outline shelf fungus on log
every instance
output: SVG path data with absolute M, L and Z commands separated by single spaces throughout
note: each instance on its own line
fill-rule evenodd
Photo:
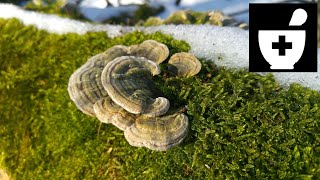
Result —
M 171 56 L 171 57 L 168 62 L 169 66 L 169 71 L 175 75 L 179 76 L 180 77 L 184 77 L 193 76 L 200 72 L 201 68 L 201 64 L 199 60 L 193 55 L 188 53 L 182 52 L 181 53 L 177 53 Z
M 92 57 L 82 66 L 74 72 L 71 76 L 69 80 L 68 87 L 69 96 L 74 102 L 78 109 L 84 113 L 91 116 L 95 116 L 93 108 L 94 103 L 103 97 L 107 96 L 107 93 L 102 85 L 101 78 L 101 74 L 104 67 L 111 61 L 117 57 L 129 54 L 126 46 L 114 46 L 103 53 L 96 55 Z
M 105 89 L 108 93 L 112 100 L 119 105 L 129 112 L 135 114 L 144 114 L 147 116 L 159 116 L 165 114 L 169 108 L 169 102 L 166 98 L 162 97 L 154 98 L 155 94 L 152 91 L 154 85 L 152 80 L 152 76 L 160 74 L 160 67 L 154 62 L 143 57 L 126 56 L 122 56 L 114 60 L 107 64 L 102 73 L 102 83 Z
M 134 45 L 130 46 L 130 55 L 134 56 L 143 57 L 144 57 L 157 63 L 158 64 L 162 63 L 169 55 L 169 50 L 167 46 L 154 40 L 147 40 L 142 43 L 138 45 Z
M 113 102 L 111 98 L 110 97 L 106 97 L 106 98 L 101 99 L 94 104 L 94 111 L 96 115 L 97 118 L 102 122 L 106 123 L 110 123 L 122 130 L 124 130 L 135 122 L 136 115 L 130 113 L 125 110 L 120 106 Z
M 140 147 L 145 147 L 149 148 L 153 150 L 164 151 L 168 149 L 181 143 L 185 138 L 187 134 L 189 126 L 188 120 L 187 116 L 182 113 L 176 113 L 176 114 L 159 117 L 152 117 L 140 116 L 133 125 L 126 129 L 124 133 L 125 137 L 130 145 Z

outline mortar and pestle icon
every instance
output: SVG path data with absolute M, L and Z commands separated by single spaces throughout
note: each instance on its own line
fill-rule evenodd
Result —
M 270 69 L 294 69 L 294 64 L 299 61 L 303 53 L 305 45 L 306 35 L 305 30 L 258 30 L 258 36 L 259 46 L 262 54 L 266 61 L 271 65 Z M 306 22 L 307 18 L 307 12 L 303 9 L 299 8 L 294 11 L 290 21 L 289 26 L 300 26 Z

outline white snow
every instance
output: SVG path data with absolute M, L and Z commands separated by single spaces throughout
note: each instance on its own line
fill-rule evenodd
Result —
M 139 9 L 137 5 L 144 4 L 146 0 L 109 0 L 109 5 L 106 0 L 82 0 L 79 6 L 80 12 L 83 16 L 90 20 L 94 22 L 101 22 L 108 19 L 112 17 L 120 16 L 121 14 L 126 13 L 130 15 L 133 15 L 136 10 Z
M 145 0 L 109 0 L 110 3 L 115 7 L 117 7 L 121 5 L 125 5 L 138 4 L 144 4 L 145 2 Z
M 127 13 L 132 15 L 138 8 L 138 6 L 136 5 L 127 5 L 129 6 L 110 7 L 99 9 L 101 8 L 88 7 L 84 6 L 80 6 L 80 12 L 88 19 L 94 22 L 101 22 L 112 17 L 120 16 L 123 13 Z
M 131 32 L 135 30 L 140 30 L 149 33 L 160 31 L 166 34 L 172 35 L 175 39 L 184 40 L 190 44 L 191 48 L 190 52 L 201 58 L 205 58 L 208 60 L 213 60 L 217 65 L 232 68 L 243 68 L 248 69 L 249 60 L 248 31 L 242 30 L 236 27 L 218 27 L 207 25 L 173 25 L 150 27 L 128 27 L 109 25 L 96 25 L 60 17 L 53 15 L 40 14 L 40 13 L 23 10 L 16 6 L 8 4 L 0 4 L 0 18 L 17 18 L 27 25 L 35 25 L 37 28 L 46 30 L 50 32 L 62 34 L 70 32 L 81 34 L 91 31 L 104 31 L 111 37 L 122 35 L 124 33 Z M 287 86 L 291 83 L 295 82 L 311 88 L 320 91 L 320 73 L 282 73 L 273 73 L 278 80 L 282 85 Z M 318 69 L 320 72 L 320 50 L 318 50 Z
M 107 5 L 108 5 L 106 0 L 85 0 L 81 1 L 81 2 L 79 6 L 81 7 L 79 8 L 84 7 L 92 8 L 103 9 L 107 7 Z
M 187 9 L 191 9 L 197 11 L 208 11 L 217 9 L 221 9 L 222 10 L 228 7 L 230 7 L 245 4 L 243 5 L 248 5 L 250 1 L 246 0 L 190 0 L 182 0 L 180 5 L 181 5 L 182 8 Z
M 47 30 L 48 32 L 61 34 L 70 33 L 75 32 L 73 33 L 83 34 L 90 31 L 106 31 L 109 36 L 112 37 L 122 35 L 121 30 L 124 29 L 122 26 L 116 25 L 94 25 L 90 23 L 82 22 L 70 19 L 60 17 L 55 15 L 43 14 L 31 11 L 27 11 L 22 9 L 17 6 L 10 4 L 6 4 L 0 3 L 0 17 L 6 19 L 11 18 L 15 18 L 19 19 L 26 25 L 34 25 L 38 28 L 43 30 Z

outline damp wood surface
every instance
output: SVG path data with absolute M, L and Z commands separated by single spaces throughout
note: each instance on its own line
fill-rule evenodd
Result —
M 171 56 L 175 53 L 188 51 L 190 47 L 186 42 L 175 40 L 169 36 L 158 33 L 146 35 L 136 32 L 112 39 L 102 32 L 89 33 L 82 36 L 74 34 L 58 35 L 40 31 L 32 26 L 24 26 L 15 19 L 6 20 L 0 19 L 0 168 L 5 170 L 9 177 L 16 179 L 156 179 L 164 178 L 185 179 L 203 179 L 203 177 L 214 177 L 218 179 L 320 179 L 320 97 L 319 92 L 305 88 L 297 84 L 292 84 L 288 90 L 283 90 L 271 75 L 263 76 L 241 70 L 231 70 L 216 66 L 201 59 L 203 68 L 197 76 L 186 78 L 158 76 L 155 80 L 156 85 L 169 100 L 174 108 L 181 109 L 186 105 L 185 115 L 189 117 L 190 129 L 183 143 L 165 152 L 157 152 L 144 148 L 133 147 L 126 141 L 122 131 L 110 124 L 102 124 L 94 118 L 83 114 L 70 100 L 67 89 L 68 79 L 74 71 L 86 62 L 88 58 L 100 53 L 115 45 L 123 45 L 128 46 L 141 43 L 148 39 L 153 39 L 167 45 Z

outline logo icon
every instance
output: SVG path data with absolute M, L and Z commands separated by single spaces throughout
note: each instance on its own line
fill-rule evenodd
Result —
M 301 58 L 305 45 L 305 39 L 306 37 L 305 30 L 296 30 L 298 31 L 290 30 L 285 31 L 263 30 L 259 30 L 258 35 L 259 44 L 261 52 L 266 61 L 271 65 L 270 69 L 294 69 L 294 64 Z M 289 26 L 300 26 L 306 22 L 307 18 L 307 14 L 305 10 L 299 8 L 299 9 L 295 10 L 290 21 Z
M 250 44 L 249 46 L 250 50 L 249 70 L 255 72 L 289 71 L 306 72 L 316 72 L 317 54 L 317 41 L 316 30 L 317 20 L 315 23 L 315 31 L 309 26 L 314 18 L 308 18 L 308 12 L 304 9 L 311 10 L 309 3 L 307 8 L 300 4 L 265 4 L 267 9 L 271 6 L 281 6 L 282 9 L 287 9 L 289 16 L 283 16 L 284 12 L 279 8 L 280 11 L 277 18 L 273 19 L 274 23 L 269 20 L 266 24 L 259 26 L 259 22 L 257 27 L 252 30 L 251 27 L 257 25 L 252 22 L 251 14 L 252 4 L 250 4 L 250 28 L 249 32 Z M 270 12 L 277 14 L 276 8 Z M 257 7 L 261 8 L 261 4 L 253 4 L 256 5 L 260 5 Z M 314 37 L 310 36 L 315 33 Z M 255 32 L 255 36 L 251 34 Z M 310 49 L 310 44 L 313 47 Z M 263 18 L 259 20 L 264 20 Z

